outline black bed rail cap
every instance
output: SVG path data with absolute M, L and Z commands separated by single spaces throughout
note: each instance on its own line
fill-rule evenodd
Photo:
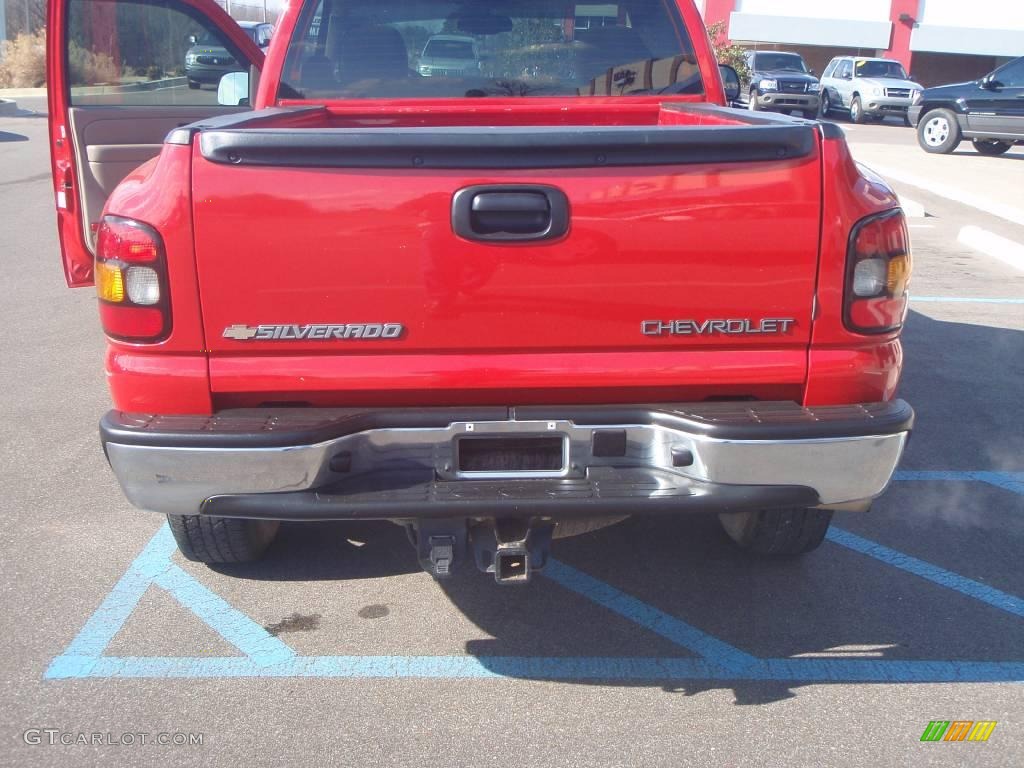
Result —
M 258 126 L 283 117 L 325 111 L 325 107 L 318 105 L 298 107 L 276 107 L 257 110 L 248 110 L 204 118 L 189 124 L 172 129 L 163 140 L 166 144 L 189 145 L 196 134 L 206 130 L 220 130 L 230 128 L 242 128 Z
M 250 166 L 441 169 L 519 169 L 642 166 L 795 160 L 815 153 L 817 124 L 808 122 L 760 123 L 731 126 L 516 127 L 396 128 L 306 128 L 294 130 L 252 127 L 203 128 L 199 136 L 200 151 L 207 160 L 222 164 Z

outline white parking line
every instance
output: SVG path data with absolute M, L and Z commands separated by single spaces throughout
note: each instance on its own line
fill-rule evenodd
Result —
M 881 166 L 876 163 L 870 163 L 870 167 L 877 173 L 886 178 L 922 189 L 939 196 L 958 203 L 969 206 L 1019 225 L 1024 226 L 1024 210 L 986 198 L 968 193 L 954 187 L 942 184 L 889 167 Z
M 1024 246 L 1018 243 L 973 225 L 962 227 L 958 235 L 958 241 L 962 244 L 981 252 L 1006 264 L 1024 273 Z
M 901 207 L 905 215 L 908 219 L 917 218 L 925 218 L 927 214 L 923 205 L 915 200 L 908 198 L 902 195 L 898 195 Z

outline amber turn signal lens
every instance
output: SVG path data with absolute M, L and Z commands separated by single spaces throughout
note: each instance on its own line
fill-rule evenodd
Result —
M 120 303 L 124 301 L 125 295 L 123 275 L 119 266 L 113 263 L 98 261 L 95 268 L 95 281 L 98 297 L 102 300 L 113 303 Z
M 890 296 L 897 297 L 901 296 L 906 292 L 908 285 L 911 270 L 908 256 L 905 254 L 891 258 L 888 264 L 887 275 L 887 289 Z

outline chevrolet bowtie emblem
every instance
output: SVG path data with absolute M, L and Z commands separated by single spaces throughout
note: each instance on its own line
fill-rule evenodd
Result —
M 224 329 L 222 336 L 226 338 L 238 340 L 246 340 L 254 338 L 258 332 L 258 328 L 246 326 L 248 325 L 235 324 Z

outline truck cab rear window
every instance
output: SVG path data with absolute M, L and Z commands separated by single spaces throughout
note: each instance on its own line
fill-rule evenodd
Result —
M 548 0 L 507 0 L 500 2 L 425 0 L 322 0 L 310 3 L 301 17 L 289 45 L 279 99 L 459 98 L 573 96 L 631 96 L 657 94 L 703 95 L 704 89 L 690 39 L 672 0 L 631 0 L 610 4 L 559 3 Z

